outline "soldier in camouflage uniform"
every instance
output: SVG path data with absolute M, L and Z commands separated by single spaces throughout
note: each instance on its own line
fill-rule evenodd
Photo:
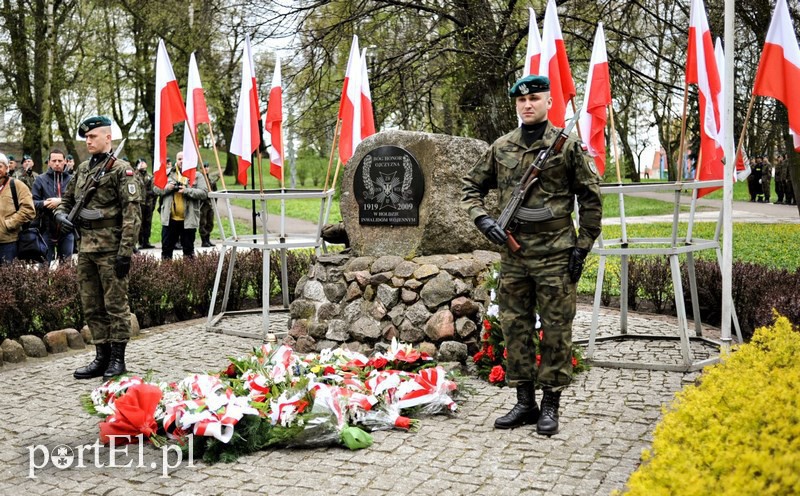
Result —
M 201 203 L 199 225 L 199 231 L 201 239 L 201 247 L 212 247 L 215 245 L 210 241 L 210 237 L 214 224 L 214 206 L 211 204 L 217 200 L 208 197 Z M 208 176 L 210 185 L 210 191 L 217 191 L 217 183 L 219 179 L 219 174 L 215 171 L 209 171 L 209 162 L 204 162 L 204 167 Z
M 141 157 L 137 163 L 137 176 L 140 182 L 143 199 L 141 206 L 141 215 L 142 221 L 139 238 L 139 246 L 142 250 L 156 247 L 149 242 L 152 226 L 152 221 L 156 200 L 156 195 L 153 189 L 153 176 L 148 172 L 146 161 Z
M 558 413 L 561 391 L 572 381 L 572 324 L 576 311 L 576 287 L 586 258 L 601 230 L 602 205 L 599 187 L 600 179 L 594 164 L 578 139 L 571 135 L 559 153 L 552 156 L 544 165 L 538 181 L 529 192 L 513 225 L 513 235 L 522 248 L 516 253 L 507 248 L 502 253 L 500 282 L 498 290 L 501 323 L 508 354 L 506 378 L 510 386 L 516 387 L 517 403 L 510 412 L 495 421 L 495 428 L 509 428 L 536 423 L 538 434 L 551 435 L 558 432 Z M 549 91 L 549 80 L 542 76 L 528 76 L 517 81 L 510 92 L 523 125 L 495 141 L 464 178 L 462 205 L 482 233 L 497 245 L 507 244 L 507 235 L 485 209 L 484 198 L 490 189 L 498 189 L 500 205 L 506 205 L 516 185 L 541 150 L 553 143 L 560 131 L 547 121 L 547 112 L 552 104 Z M 541 364 L 537 367 L 535 323 L 537 310 L 542 320 L 543 338 L 540 343 Z M 580 207 L 580 231 L 576 234 L 571 218 L 576 196 Z M 536 402 L 535 388 L 544 389 L 540 412 Z
M 66 218 L 92 177 L 105 163 L 111 151 L 111 120 L 104 116 L 86 118 L 79 126 L 79 135 L 86 138 L 87 149 L 92 155 L 90 159 L 78 165 L 74 177 L 70 182 L 55 215 L 56 220 L 68 228 L 76 228 L 80 234 L 79 251 L 77 269 L 80 293 L 84 314 L 92 335 L 92 341 L 96 346 L 96 358 L 88 365 L 73 372 L 76 379 L 85 379 L 102 376 L 106 379 L 125 373 L 125 349 L 131 334 L 130 312 L 127 295 L 131 257 L 138 235 L 141 221 L 140 217 L 141 187 L 133 169 L 127 162 L 119 160 L 101 177 L 96 192 L 84 206 L 73 224 Z
M 771 187 L 772 169 L 772 165 L 769 161 L 767 155 L 762 155 L 762 168 L 761 191 L 763 198 L 763 203 L 770 203 Z
M 33 170 L 34 163 L 30 155 L 25 154 L 23 158 L 22 166 L 17 168 L 15 172 L 14 178 L 24 183 L 32 192 L 34 183 L 39 174 L 34 171 Z

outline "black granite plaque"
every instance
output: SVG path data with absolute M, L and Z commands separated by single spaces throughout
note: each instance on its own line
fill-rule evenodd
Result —
M 359 223 L 363 225 L 419 225 L 419 206 L 422 200 L 425 185 L 423 176 L 418 163 L 412 154 L 400 147 L 388 145 L 379 147 L 368 152 L 359 163 L 355 172 L 353 189 L 355 198 L 359 206 Z

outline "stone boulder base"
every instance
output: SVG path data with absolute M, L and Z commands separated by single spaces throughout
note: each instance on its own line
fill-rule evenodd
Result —
M 17 363 L 25 361 L 27 357 L 21 344 L 16 341 L 9 339 L 5 339 L 0 346 L 2 348 L 3 358 L 5 362 L 13 363 Z
M 461 188 L 461 179 L 480 157 L 488 147 L 487 143 L 475 139 L 436 134 L 394 130 L 381 132 L 369 137 L 360 144 L 345 168 L 340 205 L 341 213 L 354 253 L 360 256 L 376 256 L 392 255 L 406 259 L 426 255 L 470 252 L 477 249 L 496 250 L 494 246 L 480 234 L 465 211 L 460 208 Z M 360 162 L 366 154 L 372 150 L 385 145 L 397 146 L 406 150 L 416 158 L 424 178 L 425 190 L 419 209 L 419 226 L 359 225 L 359 209 L 353 190 L 356 171 Z M 496 205 L 496 198 L 492 192 L 487 199 L 487 206 L 493 210 Z

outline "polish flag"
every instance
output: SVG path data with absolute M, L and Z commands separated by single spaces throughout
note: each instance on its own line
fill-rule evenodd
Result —
M 753 94 L 775 98 L 783 103 L 787 107 L 789 119 L 789 128 L 795 150 L 800 152 L 800 94 L 795 86 L 800 79 L 800 48 L 798 44 L 786 0 L 778 0 L 768 31 L 755 79 Z
M 603 176 L 605 170 L 606 150 L 605 129 L 607 121 L 607 106 L 612 103 L 608 62 L 603 27 L 602 23 L 598 23 L 589 68 L 582 113 L 578 122 L 583 140 L 587 147 L 589 154 L 593 157 L 599 175 Z
M 342 122 L 340 134 L 339 151 L 340 161 L 345 165 L 350 158 L 361 140 L 361 119 L 362 115 L 361 104 L 362 100 L 361 95 L 362 81 L 361 58 L 357 36 L 354 35 L 349 56 L 345 77 L 339 111 L 339 118 Z
M 282 105 L 282 89 L 280 59 L 276 53 L 276 62 L 271 87 L 270 89 L 267 110 L 264 121 L 264 130 L 269 133 L 271 146 L 269 150 L 270 166 L 270 174 L 278 179 L 283 183 L 283 172 L 284 156 L 282 138 L 282 122 L 283 118 Z
M 238 109 L 230 149 L 231 153 L 238 156 L 238 168 L 237 181 L 243 185 L 247 185 L 247 170 L 252 164 L 252 154 L 258 149 L 260 142 L 258 123 L 260 117 L 257 90 L 257 85 L 253 63 L 249 36 L 247 36 L 243 50 L 242 63 L 242 77 Z
M 722 86 L 714 52 L 714 48 L 704 6 L 702 0 L 692 0 L 689 35 L 686 76 L 687 84 L 697 83 L 699 91 L 700 129 L 701 140 L 700 147 L 701 159 L 699 176 L 695 180 L 717 180 L 723 178 L 724 168 L 722 160 L 724 156 L 724 135 L 721 126 L 721 102 Z M 697 191 L 699 198 L 719 188 L 702 188 Z
M 561 30 L 557 15 L 557 8 L 554 0 L 548 0 L 545 15 L 542 34 L 542 45 L 539 74 L 548 77 L 550 81 L 551 95 L 553 103 L 548 113 L 548 118 L 555 126 L 563 128 L 565 124 L 566 106 L 572 97 L 577 96 L 569 64 Z
M 539 70 L 542 48 L 542 40 L 538 29 L 536 17 L 534 10 L 529 7 L 530 18 L 526 54 L 522 77 L 530 75 L 536 75 Z
M 187 118 L 182 97 L 163 40 L 159 40 L 156 62 L 155 123 L 154 174 L 154 184 L 160 188 L 164 188 L 167 183 L 167 173 L 166 162 L 168 154 L 166 139 L 173 132 L 175 124 L 185 121 Z
M 370 86 L 368 77 L 368 73 L 366 61 L 366 56 L 367 48 L 364 48 L 361 54 L 361 139 L 362 140 L 376 133 Z
M 198 124 L 203 123 L 210 123 L 206 102 L 194 53 L 193 52 L 190 56 L 188 75 L 188 81 L 186 99 L 186 105 L 187 125 L 184 126 L 183 149 L 184 157 L 182 169 L 181 173 L 189 179 L 190 184 L 194 184 L 196 169 L 200 158 L 198 157 L 194 142 L 197 137 Z

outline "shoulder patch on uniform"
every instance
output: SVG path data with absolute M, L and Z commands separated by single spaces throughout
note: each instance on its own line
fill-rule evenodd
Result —
M 136 185 L 133 183 L 129 183 L 128 186 L 128 191 L 130 195 L 132 195 L 136 194 Z
M 130 176 L 129 177 L 134 175 L 134 171 L 130 169 L 127 169 L 125 172 L 126 176 Z
M 518 147 L 516 145 L 510 144 L 512 145 L 507 145 L 500 148 L 502 150 L 500 151 L 508 152 L 512 152 L 517 151 Z
M 582 142 L 580 144 L 581 148 L 584 152 L 588 151 L 588 148 L 586 144 Z

